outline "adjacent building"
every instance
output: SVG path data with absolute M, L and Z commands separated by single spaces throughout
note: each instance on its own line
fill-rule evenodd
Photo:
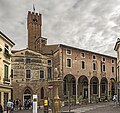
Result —
M 118 102 L 120 99 L 119 95 L 120 97 L 120 39 L 118 38 L 116 43 L 115 46 L 114 50 L 117 52 L 117 90 L 118 98 Z
M 4 34 L 0 31 L 0 103 L 3 107 L 5 111 L 6 109 L 6 105 L 8 101 L 8 100 L 12 98 L 12 94 L 13 90 L 12 92 L 11 79 L 11 49 L 15 44 Z

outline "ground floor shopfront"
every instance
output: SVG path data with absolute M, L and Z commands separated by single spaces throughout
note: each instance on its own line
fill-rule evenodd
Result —
M 0 89 L 0 102 L 3 108 L 3 110 L 5 110 L 6 112 L 7 108 L 7 103 L 10 98 L 11 100 L 12 95 L 11 97 L 12 93 L 12 87 L 6 86 L 2 86 L 1 84 Z

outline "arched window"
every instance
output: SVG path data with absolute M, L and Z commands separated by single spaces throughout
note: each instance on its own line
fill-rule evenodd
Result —
M 41 96 L 40 95 L 41 99 L 44 99 L 44 88 L 42 87 L 40 92 Z

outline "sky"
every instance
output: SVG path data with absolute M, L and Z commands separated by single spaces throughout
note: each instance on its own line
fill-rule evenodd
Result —
M 64 44 L 70 46 L 99 53 L 112 56 L 116 56 L 116 51 L 114 51 L 114 48 L 117 40 L 120 36 L 120 0 L 0 0 L 0 31 L 1 31 L 12 40 L 15 44 L 15 46 L 11 49 L 16 50 L 27 48 L 27 43 L 28 39 L 27 32 L 27 15 L 28 11 L 33 11 L 33 4 L 34 4 L 36 12 L 41 13 L 42 15 L 42 37 L 46 38 L 48 39 L 48 43 L 49 45 L 54 44 Z

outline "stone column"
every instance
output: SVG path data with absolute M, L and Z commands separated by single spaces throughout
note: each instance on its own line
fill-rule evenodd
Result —
M 59 92 L 58 94 L 59 90 L 58 87 L 59 89 L 59 84 L 58 75 L 59 73 L 56 67 L 54 70 L 54 75 L 55 79 L 53 81 L 55 84 L 55 90 L 54 103 L 54 113 L 60 113 L 60 103 Z
M 90 95 L 91 97 L 90 92 L 90 80 L 88 80 L 88 101 L 90 104 Z
M 80 103 L 78 101 L 78 79 L 76 79 L 76 104 Z
M 109 93 L 110 89 L 110 81 L 108 81 L 107 88 L 107 97 L 109 98 L 110 97 Z
M 100 80 L 99 82 L 99 86 L 97 87 L 99 87 L 98 96 L 100 100 Z

